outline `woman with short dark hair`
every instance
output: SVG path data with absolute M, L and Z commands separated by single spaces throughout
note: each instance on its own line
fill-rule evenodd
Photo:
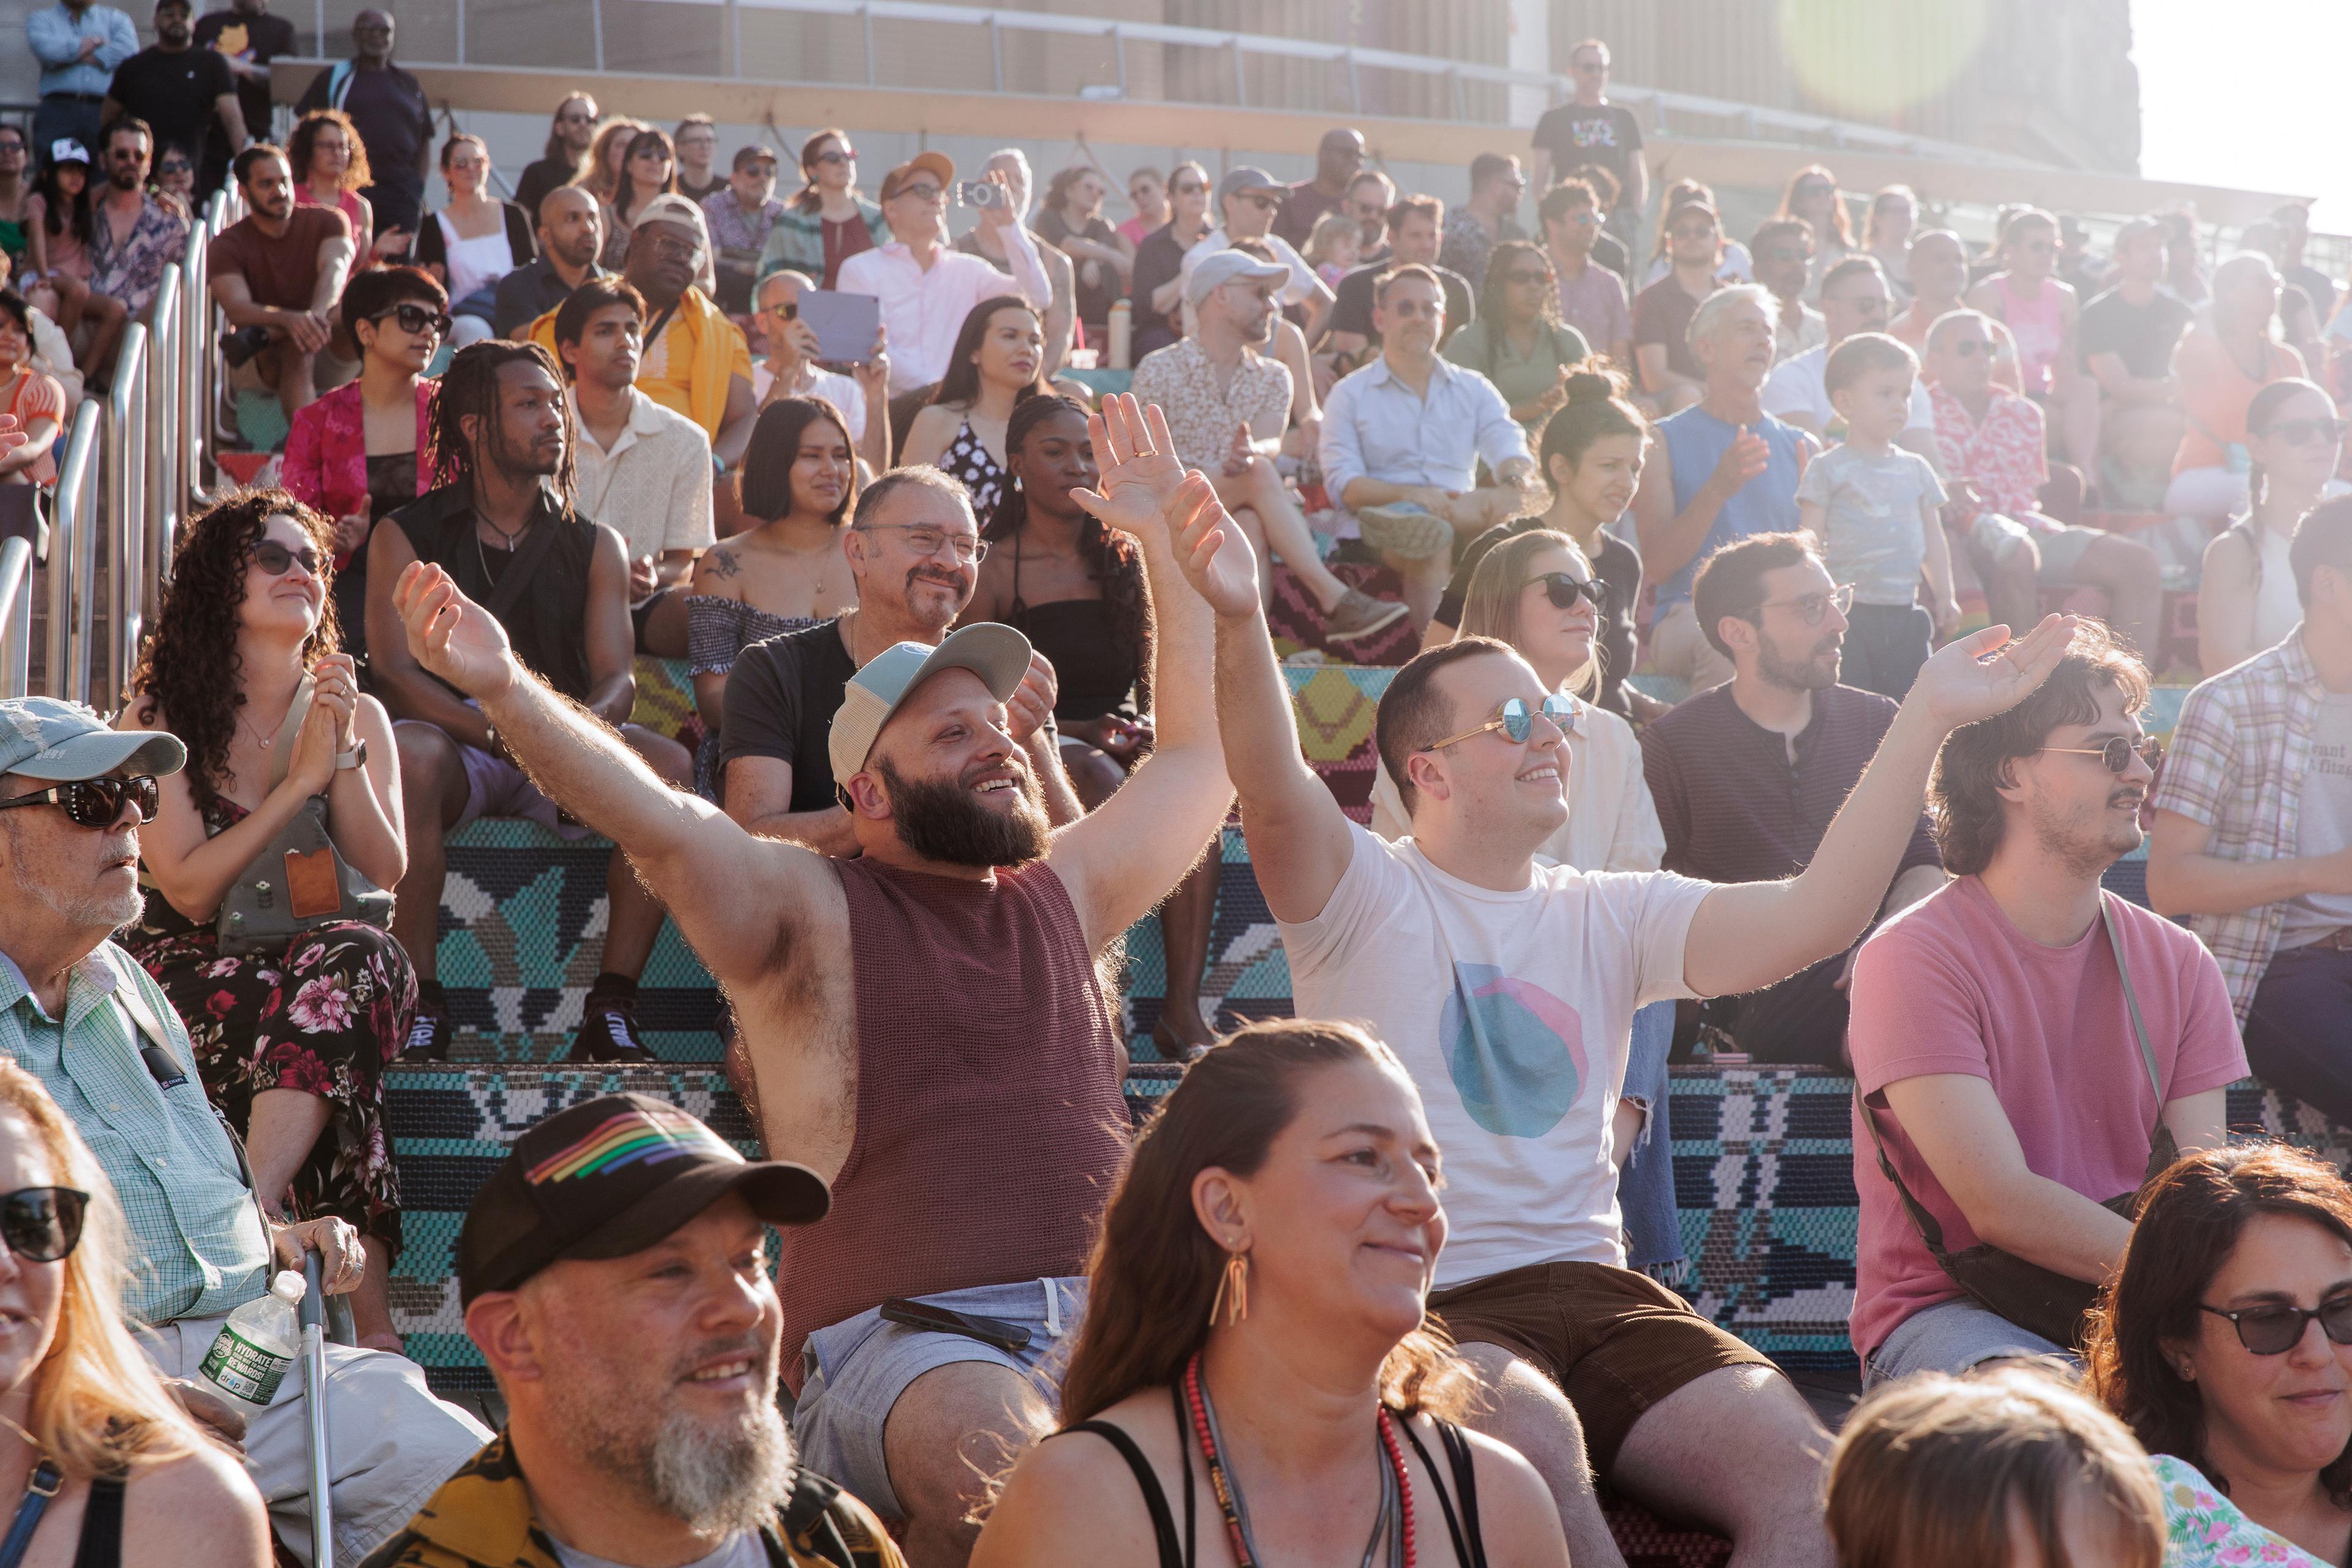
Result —
M 2172 1164 L 2150 1188 L 2085 1347 L 2087 1387 L 2125 1421 L 2154 1458 L 2169 1527 L 2171 1568 L 2261 1563 L 2315 1567 L 2352 1562 L 2352 1189 L 2332 1164 L 2282 1143 L 2264 1143 L 2201 1152 Z

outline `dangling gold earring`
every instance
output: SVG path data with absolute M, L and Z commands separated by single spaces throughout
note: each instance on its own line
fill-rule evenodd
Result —
M 1221 1278 L 1209 1319 L 1210 1327 L 1215 1327 L 1221 1311 L 1224 1311 L 1230 1300 L 1230 1310 L 1226 1317 L 1227 1324 L 1238 1323 L 1247 1316 L 1247 1270 L 1246 1253 L 1232 1249 Z

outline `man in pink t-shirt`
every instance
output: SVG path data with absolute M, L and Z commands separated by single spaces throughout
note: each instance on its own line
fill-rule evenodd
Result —
M 2226 988 L 2215 960 L 2186 930 L 2101 891 L 2101 873 L 2142 841 L 2138 813 L 2152 779 L 2138 715 L 2148 696 L 2146 668 L 2094 622 L 2084 626 L 2050 681 L 2011 711 L 1956 730 L 1944 744 L 1928 799 L 1951 885 L 1887 922 L 1861 950 L 1852 986 L 1850 1047 L 1858 1085 L 1903 1184 L 1939 1223 L 1950 1254 L 1984 1241 L 2074 1279 L 2098 1281 L 2119 1262 L 2130 1226 L 2100 1205 L 2142 1183 L 2159 1110 L 2182 1153 L 2223 1143 L 2226 1086 L 2248 1071 Z M 1853 1134 L 1860 1215 L 1858 1287 L 1851 1335 L 1873 1384 L 1928 1369 L 1955 1373 L 2000 1357 L 2070 1353 L 1970 1300 L 1933 1258 L 1878 1165 L 1868 1130 L 1857 1117 Z M 2160 1099 L 2135 1034 L 2101 900 L 2105 899 L 2152 1050 Z

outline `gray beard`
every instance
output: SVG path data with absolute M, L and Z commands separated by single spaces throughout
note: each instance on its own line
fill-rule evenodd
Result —
M 771 1523 L 792 1490 L 797 1463 L 789 1433 L 774 1403 L 763 1399 L 730 1426 L 713 1426 L 677 1410 L 665 1415 L 653 1431 L 618 1429 L 604 1424 L 609 1413 L 578 1410 L 568 1413 L 591 1460 L 666 1515 L 677 1519 L 698 1533 L 713 1537 L 757 1531 Z
M 80 930 L 105 930 L 111 935 L 137 922 L 143 913 L 144 891 L 134 885 L 128 893 L 117 899 L 90 890 L 72 899 L 30 879 L 22 857 L 12 854 L 11 877 L 16 890 L 50 910 L 62 924 Z

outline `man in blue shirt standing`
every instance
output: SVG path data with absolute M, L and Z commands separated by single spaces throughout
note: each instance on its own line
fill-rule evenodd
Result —
M 116 68 L 141 49 L 131 17 L 121 10 L 87 0 L 59 0 L 57 4 L 28 13 L 26 22 L 28 44 L 39 68 L 39 100 L 31 132 L 36 155 L 45 161 L 54 142 L 71 138 L 86 147 L 97 147 L 102 127 L 101 105 Z

